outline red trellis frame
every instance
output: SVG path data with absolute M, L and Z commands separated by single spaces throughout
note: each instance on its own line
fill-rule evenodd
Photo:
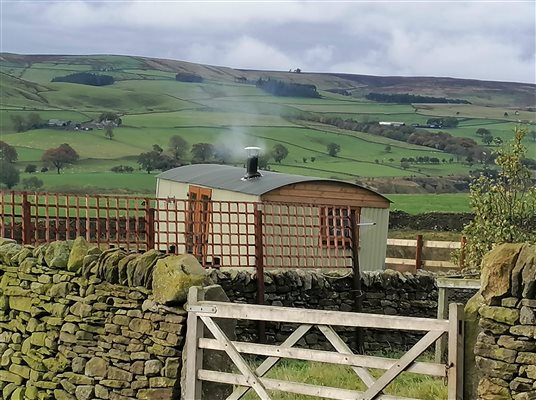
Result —
M 80 236 L 101 247 L 120 247 L 127 250 L 139 252 L 154 248 L 167 253 L 193 253 L 205 267 L 258 267 L 260 263 L 265 268 L 352 268 L 351 231 L 351 218 L 359 218 L 359 212 L 340 206 L 296 204 L 190 200 L 186 199 L 102 195 L 84 195 L 3 191 L 0 195 L 0 237 L 10 238 L 22 243 L 34 245 L 59 240 L 70 240 Z

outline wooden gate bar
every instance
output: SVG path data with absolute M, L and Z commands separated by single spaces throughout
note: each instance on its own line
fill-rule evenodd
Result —
M 218 302 L 202 302 L 197 303 L 202 306 L 214 306 L 218 310 L 214 313 L 198 312 L 198 315 L 205 315 L 218 318 L 242 319 L 300 323 L 318 325 L 347 326 L 352 327 L 361 326 L 380 329 L 397 329 L 415 331 L 427 331 L 431 330 L 445 332 L 449 330 L 449 321 L 424 318 L 418 318 L 347 312 L 339 312 L 335 314 L 331 311 L 312 309 L 299 309 L 286 307 L 264 306 L 245 304 Z
M 361 355 L 349 353 L 336 352 L 303 348 L 287 347 L 254 343 L 233 341 L 232 344 L 239 352 L 244 353 L 261 356 L 267 356 L 271 358 L 281 358 L 334 364 L 338 365 L 351 366 L 362 369 L 369 368 L 385 370 L 389 370 L 400 361 L 397 359 L 385 358 L 374 356 Z M 418 374 L 446 378 L 446 373 L 445 365 L 426 362 L 414 362 L 404 371 Z M 204 338 L 199 340 L 198 346 L 202 349 L 224 351 L 226 346 L 215 339 Z M 370 382 L 369 388 L 376 380 L 370 374 L 366 379 Z M 264 375 L 264 371 L 256 371 L 260 377 Z
M 310 329 L 313 325 L 300 325 L 279 347 L 279 349 L 283 349 L 290 348 L 296 344 Z M 255 371 L 256 374 L 260 377 L 264 376 L 282 357 L 278 354 L 278 355 L 267 357 Z M 235 389 L 232 394 L 225 400 L 240 400 L 251 388 L 242 386 Z M 205 340 L 206 339 L 200 339 L 199 345 L 200 349 Z M 233 342 L 234 347 L 240 346 L 240 342 Z M 245 351 L 239 349 L 240 353 Z M 218 344 L 219 341 L 213 340 Z M 257 346 L 263 346 L 262 344 Z
M 376 398 L 378 394 L 382 392 L 391 382 L 405 370 L 406 370 L 411 363 L 442 335 L 443 331 L 430 331 L 421 339 L 407 352 L 399 359 L 395 365 L 384 373 L 363 395 L 363 400 L 371 400 Z
M 198 340 L 203 338 L 204 331 L 204 327 L 203 323 L 194 312 L 188 313 L 187 320 L 187 328 L 188 332 L 186 336 L 186 341 L 184 349 L 185 353 L 185 360 L 184 368 L 186 369 L 185 380 L 185 389 L 184 394 L 186 399 L 201 399 L 202 381 L 198 379 L 197 370 L 198 367 L 202 368 L 203 362 L 203 350 L 198 347 Z M 197 287 L 193 287 L 189 289 L 188 298 L 188 304 L 195 305 L 200 300 L 204 300 L 204 292 Z
M 342 354 L 354 356 L 351 350 L 335 331 L 329 326 L 321 325 L 317 327 L 323 333 L 326 338 L 332 345 L 336 351 Z M 359 367 L 353 365 L 352 368 L 359 377 L 367 387 L 370 387 L 375 381 L 371 374 L 364 368 Z M 358 354 L 364 354 L 361 350 Z
M 242 357 L 225 334 L 211 318 L 206 316 L 199 316 L 199 317 L 214 336 L 216 340 L 224 344 L 224 350 L 235 365 L 246 379 L 246 381 L 251 388 L 257 393 L 261 400 L 271 400 L 271 398 L 266 391 L 266 389 L 255 373 L 251 370 L 249 366 Z
M 449 324 L 448 347 L 448 400 L 463 400 L 463 367 L 464 355 L 463 351 L 464 347 L 464 305 L 453 303 L 449 305 Z
M 263 385 L 269 390 L 275 390 L 308 396 L 313 396 L 336 400 L 362 399 L 363 392 L 351 390 L 307 384 L 267 378 L 259 378 Z M 243 386 L 249 386 L 249 384 L 244 376 L 236 374 L 199 369 L 197 375 L 200 380 Z M 395 396 L 387 395 L 378 395 L 374 400 L 419 400 L 419 399 Z

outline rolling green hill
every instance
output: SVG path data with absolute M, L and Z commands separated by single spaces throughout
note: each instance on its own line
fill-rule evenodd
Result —
M 270 168 L 275 171 L 361 181 L 374 186 L 374 179 L 425 177 L 439 178 L 465 176 L 475 167 L 463 162 L 454 154 L 383 137 L 376 134 L 344 129 L 317 121 L 322 117 L 340 117 L 357 121 L 399 121 L 407 124 L 424 123 L 430 117 L 457 117 L 459 126 L 445 131 L 456 137 L 468 137 L 480 142 L 475 133 L 480 126 L 489 129 L 493 136 L 508 140 L 515 125 L 521 123 L 533 124 L 536 119 L 534 100 L 535 85 L 440 78 L 375 77 L 360 75 L 301 73 L 241 70 L 176 61 L 123 56 L 29 56 L 1 53 L 0 139 L 15 146 L 19 155 L 17 166 L 21 171 L 30 163 L 42 167 L 41 157 L 46 149 L 68 143 L 80 154 L 80 161 L 64 170 L 60 176 L 51 172 L 36 174 L 44 181 L 46 190 L 129 190 L 133 192 L 154 192 L 154 175 L 138 170 L 137 155 L 150 150 L 155 143 L 166 150 L 171 136 L 180 135 L 191 145 L 204 142 L 229 149 L 231 164 L 242 165 L 244 156 L 242 148 L 249 145 L 257 145 L 268 151 L 278 142 L 288 148 L 289 154 L 280 164 L 270 160 Z M 108 140 L 101 128 L 88 131 L 46 127 L 18 132 L 12 119 L 36 113 L 45 121 L 56 119 L 82 124 L 91 124 L 103 112 L 113 112 L 121 115 L 122 125 L 114 128 L 114 140 Z M 383 93 L 405 93 L 466 99 L 474 104 L 385 104 L 368 101 L 363 97 L 371 91 Z M 271 95 L 254 86 L 259 78 L 316 85 L 321 98 L 278 97 Z M 115 84 L 100 87 L 69 83 L 51 82 L 53 78 L 83 71 L 113 76 Z M 426 157 L 440 159 L 439 163 L 401 165 L 400 159 Z M 204 78 L 202 83 L 179 82 L 174 79 L 177 73 L 195 74 Z M 117 165 L 129 165 L 137 169 L 131 174 L 110 173 L 110 168 Z M 327 154 L 328 143 L 337 143 L 341 149 L 335 158 Z M 536 139 L 526 139 L 529 154 L 536 158 Z M 344 89 L 349 95 L 335 94 Z M 21 179 L 30 176 L 21 172 Z M 183 161 L 190 162 L 189 153 Z

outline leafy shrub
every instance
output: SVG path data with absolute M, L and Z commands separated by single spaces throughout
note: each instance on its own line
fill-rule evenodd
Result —
M 466 262 L 468 267 L 474 268 L 479 266 L 484 254 L 491 250 L 495 244 L 522 242 L 528 241 L 532 242 L 536 241 L 536 232 L 532 229 L 536 215 L 536 189 L 532 183 L 529 169 L 522 162 L 525 156 L 526 150 L 522 143 L 523 138 L 527 135 L 527 129 L 516 127 L 514 131 L 514 138 L 507 148 L 497 150 L 495 162 L 499 168 L 497 177 L 481 175 L 470 185 L 470 203 L 475 216 L 473 220 L 464 227 L 463 233 L 467 237 Z
M 27 190 L 37 190 L 43 187 L 43 181 L 35 176 L 31 176 L 33 177 L 23 179 L 22 182 L 23 188 Z
M 269 78 L 268 80 L 259 79 L 256 83 L 256 87 L 261 89 L 276 96 L 283 96 L 302 97 L 319 98 L 320 96 L 315 85 L 307 84 L 301 84 L 289 82 L 285 82 L 277 80 L 273 80 Z
M 177 81 L 195 83 L 199 83 L 203 82 L 203 78 L 200 76 L 195 74 L 187 73 L 177 73 L 175 78 L 176 80 Z
M 378 102 L 389 103 L 399 103 L 403 104 L 420 103 L 437 103 L 460 104 L 472 104 L 468 101 L 463 99 L 450 99 L 442 97 L 423 96 L 419 95 L 405 94 L 393 94 L 377 93 L 371 92 L 364 97 L 369 100 Z
M 132 173 L 134 170 L 134 168 L 130 166 L 127 166 L 119 165 L 111 168 L 110 171 L 114 172 L 115 173 Z
M 37 166 L 33 164 L 28 164 L 25 168 L 24 172 L 27 173 L 35 173 L 37 170 Z

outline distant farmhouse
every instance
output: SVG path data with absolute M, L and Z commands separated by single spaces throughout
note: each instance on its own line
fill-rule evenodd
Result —
M 56 119 L 49 119 L 46 126 L 54 128 L 55 127 L 62 127 L 64 128 L 68 126 L 73 122 L 71 121 L 67 121 Z
M 56 119 L 50 119 L 47 123 L 47 127 L 55 129 L 71 130 L 78 131 L 91 131 L 95 129 L 101 130 L 110 127 L 114 128 L 120 125 L 116 121 L 110 120 L 104 120 L 100 122 L 93 121 L 84 123 L 76 123 L 72 121 L 67 121 Z
M 397 127 L 403 126 L 407 125 L 403 122 L 397 122 L 385 121 L 381 121 L 380 120 L 379 125 L 386 126 L 390 126 Z

